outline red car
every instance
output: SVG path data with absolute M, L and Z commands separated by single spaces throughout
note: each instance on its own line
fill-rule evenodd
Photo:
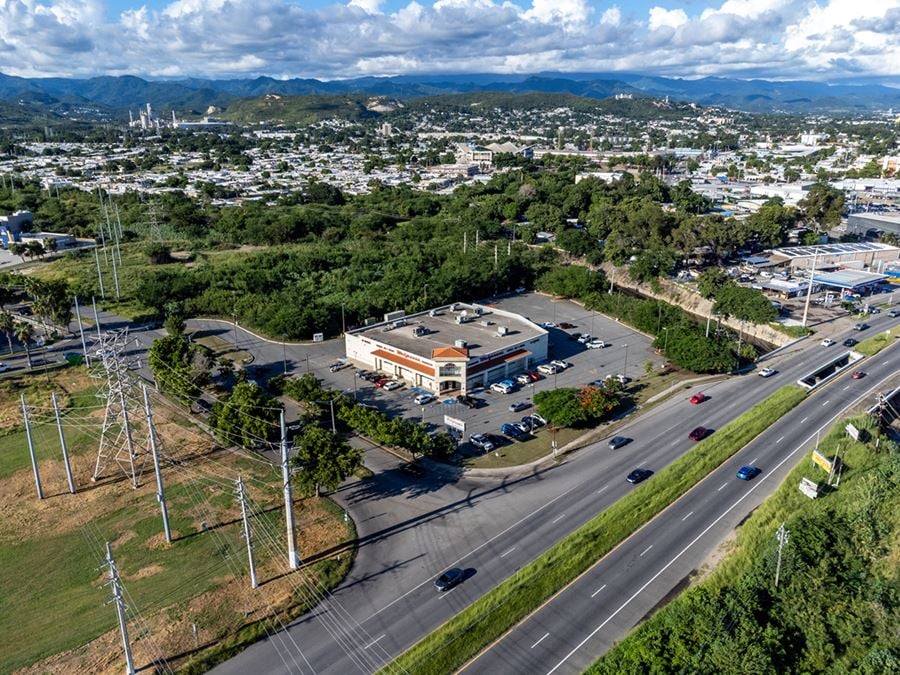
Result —
M 389 381 L 389 378 L 386 378 L 382 377 L 374 382 L 374 386 L 378 388 L 383 388 L 385 384 Z
M 851 378 L 854 379 L 862 379 L 865 375 L 866 374 L 862 371 L 856 371 L 851 374 Z
M 710 430 L 701 426 L 692 430 L 689 435 L 689 439 L 693 441 L 699 441 L 706 437 L 710 432 Z
M 709 399 L 707 396 L 701 392 L 696 393 L 698 394 L 693 395 L 690 399 L 690 404 L 699 404 Z
M 541 376 L 535 371 L 527 371 L 526 373 L 529 378 L 530 378 L 532 382 L 535 382 L 541 379 Z

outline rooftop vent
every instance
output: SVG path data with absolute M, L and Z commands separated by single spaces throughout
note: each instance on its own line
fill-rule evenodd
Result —
M 466 340 L 462 339 L 457 339 L 453 342 L 455 347 L 464 349 L 467 348 L 467 344 Z

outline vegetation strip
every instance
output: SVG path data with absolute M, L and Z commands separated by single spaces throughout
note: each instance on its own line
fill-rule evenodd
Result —
M 895 327 L 879 333 L 862 341 L 855 346 L 854 350 L 866 356 L 873 356 L 892 343 L 895 338 L 900 337 L 900 328 Z
M 508 579 L 483 596 L 393 661 L 382 672 L 413 672 L 420 674 L 453 672 L 516 624 L 695 485 L 717 467 L 803 400 L 806 392 L 790 384 L 776 392 L 721 429 L 657 474 L 655 478 L 632 491 Z

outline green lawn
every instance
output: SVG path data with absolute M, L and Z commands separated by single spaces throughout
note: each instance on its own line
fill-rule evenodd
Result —
M 854 348 L 854 350 L 866 356 L 873 356 L 892 343 L 896 338 L 900 337 L 900 327 L 895 327 L 881 332 L 858 343 Z

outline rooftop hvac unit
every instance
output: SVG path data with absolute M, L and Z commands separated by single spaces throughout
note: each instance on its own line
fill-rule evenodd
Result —
M 462 339 L 456 339 L 454 342 L 454 346 L 458 348 L 467 348 L 467 344 L 466 340 Z
M 502 326 L 498 326 L 497 331 L 497 335 L 501 337 L 508 335 L 509 331 L 508 327 Z
M 482 312 L 482 309 L 479 307 L 475 307 L 474 309 L 474 313 L 479 316 L 481 316 Z
M 464 315 L 460 314 L 455 316 L 455 324 L 460 325 L 466 322 L 466 318 Z
M 488 327 L 492 326 L 494 322 L 493 322 L 489 320 L 483 320 L 479 322 L 481 326 Z

